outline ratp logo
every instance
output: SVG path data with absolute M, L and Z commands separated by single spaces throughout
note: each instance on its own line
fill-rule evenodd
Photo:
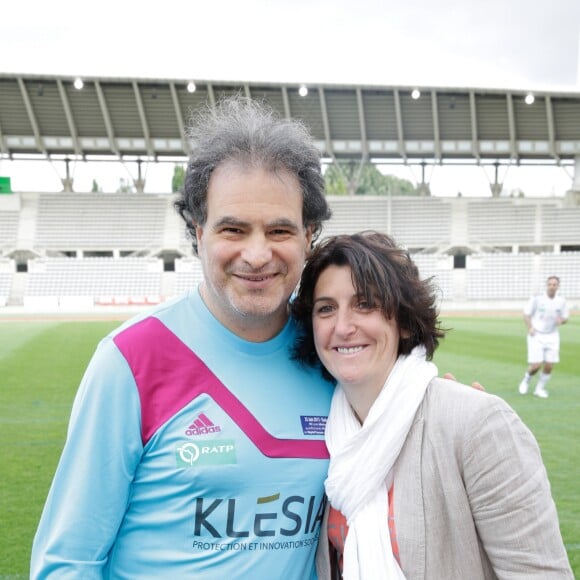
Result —
M 180 458 L 181 462 L 187 464 L 191 466 L 196 462 L 200 454 L 198 446 L 192 443 L 186 443 L 181 447 L 177 449 L 179 460 Z
M 235 442 L 232 440 L 212 440 L 202 444 L 190 442 L 186 442 L 176 449 L 176 459 L 178 467 L 195 467 L 199 465 L 216 465 L 233 464 L 237 463 L 235 448 Z

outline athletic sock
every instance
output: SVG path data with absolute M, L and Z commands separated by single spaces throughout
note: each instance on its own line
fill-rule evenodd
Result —
M 547 383 L 550 379 L 551 378 L 551 374 L 541 373 L 538 382 L 536 386 L 536 390 L 544 390 Z

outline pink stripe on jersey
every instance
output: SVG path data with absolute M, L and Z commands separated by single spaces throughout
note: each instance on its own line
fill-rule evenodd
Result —
M 130 366 L 138 388 L 141 404 L 142 426 L 142 440 L 145 445 L 159 427 L 202 393 L 208 394 L 230 417 L 265 456 L 276 458 L 301 458 L 324 459 L 329 457 L 324 440 L 279 439 L 269 434 L 252 414 L 221 382 L 195 353 L 189 348 L 157 318 L 151 317 L 139 322 L 116 335 L 114 341 Z

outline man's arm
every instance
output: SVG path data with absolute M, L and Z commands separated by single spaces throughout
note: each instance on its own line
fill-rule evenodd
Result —
M 484 391 L 485 391 L 485 389 L 482 384 L 476 381 L 475 381 L 471 383 L 471 387 L 477 390 Z M 455 381 L 457 382 L 457 380 L 453 374 L 451 373 L 445 373 L 443 378 Z
M 525 324 L 527 329 L 527 333 L 532 336 L 533 334 L 534 336 L 535 331 L 532 324 L 532 320 L 530 315 L 524 314 L 523 316 Z
M 568 306 L 565 300 L 563 302 L 563 306 L 561 314 L 559 317 L 558 322 L 559 325 L 562 325 L 568 322 L 570 315 Z
M 137 393 L 126 363 L 110 339 L 106 339 L 99 347 L 85 374 L 74 403 L 66 441 L 33 543 L 30 579 L 68 578 L 99 579 L 125 513 L 132 480 L 142 452 L 139 422 L 139 402 Z

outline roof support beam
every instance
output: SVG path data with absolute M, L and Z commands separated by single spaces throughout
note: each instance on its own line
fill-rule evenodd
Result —
M 558 153 L 556 149 L 555 136 L 555 127 L 554 122 L 553 107 L 551 97 L 548 95 L 546 95 L 545 99 L 547 122 L 549 147 L 551 155 L 559 162 L 559 157 Z
M 438 103 L 437 94 L 435 90 L 431 91 L 432 110 L 432 114 L 434 137 L 434 153 L 435 161 L 441 161 L 442 156 L 440 135 L 439 118 Z
M 407 159 L 404 142 L 404 136 L 402 116 L 401 106 L 400 99 L 399 91 L 396 89 L 394 89 L 393 94 L 394 96 L 395 112 L 397 131 L 397 138 L 398 150 L 405 163 Z
M 212 108 L 215 108 L 216 104 L 215 93 L 214 95 L 213 85 L 210 83 L 208 83 L 207 86 L 208 97 Z
M 290 100 L 288 97 L 288 90 L 286 87 L 282 87 L 282 101 L 284 104 L 284 115 L 286 119 L 290 119 L 292 117 L 292 113 L 290 111 Z
M 85 157 L 82 150 L 78 136 L 78 132 L 74 120 L 65 88 L 61 80 L 57 79 L 57 85 L 60 96 L 67 121 L 70 134 L 73 141 L 74 149 L 76 155 Z
M 6 142 L 4 138 L 1 126 L 0 127 L 0 153 L 9 155 L 10 154 L 6 144 Z
M 332 144 L 327 111 L 325 95 L 323 87 L 319 87 L 318 91 L 321 110 L 321 113 L 324 131 L 326 146 L 328 155 L 336 162 Z
M 25 84 L 21 77 L 18 77 L 17 81 L 20 89 L 23 100 L 34 136 L 37 148 L 40 152 L 47 156 L 48 156 L 47 152 L 42 139 L 36 118 Z
M 108 107 L 106 101 L 102 88 L 99 81 L 95 81 L 95 88 L 101 111 L 111 150 L 119 157 L 121 157 L 119 150 L 117 146 Z
M 136 101 L 141 124 L 145 141 L 146 147 L 147 152 L 149 156 L 155 158 L 155 152 L 151 140 L 150 133 L 143 103 L 139 87 L 137 82 L 133 81 L 132 84 Z
M 510 149 L 510 155 L 512 159 L 516 160 L 518 157 L 517 145 L 516 147 L 517 140 L 515 124 L 515 117 L 513 103 L 513 97 L 511 93 L 507 93 L 506 98 L 508 118 L 509 135 Z
M 471 129 L 471 141 L 472 153 L 476 159 L 479 164 L 480 161 L 479 139 L 478 135 L 477 114 L 477 108 L 474 90 L 469 92 L 470 115 Z
M 283 85 L 282 90 L 282 96 L 284 108 L 284 112 L 286 119 L 290 119 L 291 117 L 291 112 L 289 100 L 287 87 Z
M 185 132 L 185 127 L 182 110 L 181 109 L 175 85 L 172 81 L 169 85 L 173 105 L 175 114 L 181 137 L 182 147 L 185 153 L 189 155 L 191 151 L 190 145 Z
M 360 87 L 357 87 L 356 92 L 358 113 L 360 130 L 361 138 L 361 147 L 363 159 L 363 162 L 367 162 L 369 159 L 369 150 L 366 129 L 365 113 L 364 108 L 364 104 Z

